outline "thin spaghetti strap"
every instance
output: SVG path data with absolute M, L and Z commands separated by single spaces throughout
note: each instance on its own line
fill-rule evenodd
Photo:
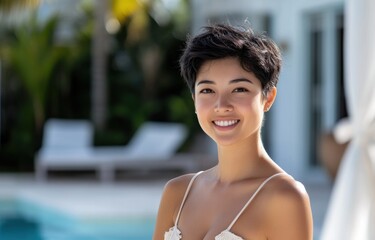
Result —
M 268 178 L 259 186 L 255 192 L 248 201 L 245 205 L 237 215 L 228 227 L 227 230 L 230 231 L 230 230 L 235 223 L 248 206 L 252 201 L 258 193 L 264 186 L 267 183 L 272 179 L 275 177 L 280 176 L 278 175 L 287 174 L 285 173 L 276 173 Z
M 176 226 L 177 226 L 181 212 L 184 204 L 189 193 L 193 183 L 197 176 L 203 172 L 204 171 L 199 171 L 201 172 L 196 173 L 190 181 L 186 190 L 182 201 L 176 218 L 175 225 Z

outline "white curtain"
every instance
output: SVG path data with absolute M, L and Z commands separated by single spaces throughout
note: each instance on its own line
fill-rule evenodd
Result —
M 336 179 L 321 235 L 321 240 L 375 240 L 375 0 L 346 0 L 345 5 L 345 92 L 348 105 L 349 121 L 343 121 L 338 124 L 335 133 L 337 140 L 344 142 L 350 137 L 351 142 L 344 156 Z

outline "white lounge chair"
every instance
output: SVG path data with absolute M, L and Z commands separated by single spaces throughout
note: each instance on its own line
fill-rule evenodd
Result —
M 140 169 L 144 171 L 159 169 L 173 169 L 182 170 L 186 172 L 193 171 L 199 168 L 199 163 L 193 158 L 189 158 L 190 154 L 186 153 L 182 153 L 176 154 L 177 150 L 185 140 L 187 136 L 187 130 L 184 125 L 177 123 L 145 122 L 132 138 L 128 145 L 121 147 L 98 147 L 94 149 L 95 157 L 103 164 L 101 167 L 101 179 L 107 181 L 114 179 L 114 175 L 116 170 L 124 169 L 131 170 L 133 169 L 138 170 Z
M 35 170 L 37 179 L 45 179 L 48 169 L 65 170 L 76 170 L 96 167 L 99 165 L 91 160 L 91 156 L 92 148 L 91 150 L 93 135 L 94 133 L 93 128 L 90 122 L 85 120 L 70 120 L 50 119 L 45 123 L 41 149 L 37 153 L 35 157 Z
M 102 181 L 108 181 L 114 178 L 116 169 L 162 169 L 175 168 L 187 171 L 193 170 L 196 166 L 193 161 L 188 160 L 184 161 L 187 158 L 185 154 L 176 155 L 176 152 L 186 138 L 187 132 L 185 125 L 177 123 L 147 122 L 142 125 L 132 138 L 128 145 L 124 146 L 108 147 L 92 147 L 93 132 L 93 128 L 90 122 L 85 120 L 72 120 L 50 119 L 45 125 L 42 146 L 35 159 L 35 168 L 37 179 L 45 179 L 48 170 L 75 170 L 92 169 L 97 170 Z

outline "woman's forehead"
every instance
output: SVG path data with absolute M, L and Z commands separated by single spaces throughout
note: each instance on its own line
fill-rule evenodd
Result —
M 219 59 L 211 60 L 204 62 L 198 72 L 195 84 L 196 86 L 202 83 L 208 83 L 212 84 L 216 82 L 241 83 L 245 83 L 256 84 L 260 82 L 253 73 L 248 71 L 244 69 L 237 58 L 225 58 Z

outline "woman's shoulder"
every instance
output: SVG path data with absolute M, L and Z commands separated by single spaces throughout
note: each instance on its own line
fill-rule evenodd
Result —
M 307 192 L 303 184 L 287 174 L 280 174 L 279 176 L 274 179 L 270 185 L 270 190 L 272 190 L 272 194 L 271 192 L 273 198 L 291 198 L 291 199 L 308 197 Z
M 168 181 L 165 185 L 164 190 L 164 194 L 179 195 L 184 195 L 189 184 L 192 179 L 196 174 L 197 173 L 189 173 L 191 174 L 187 174 L 179 176 Z
M 155 228 L 154 239 L 162 239 L 165 233 L 169 228 L 175 224 L 179 208 L 180 208 L 184 195 L 190 182 L 194 175 L 195 174 L 187 174 L 175 178 L 168 181 L 165 185 L 162 195 L 159 207 L 156 224 Z
M 267 204 L 266 216 L 271 227 L 272 226 L 283 226 L 285 223 L 286 231 L 290 226 L 299 227 L 300 231 L 309 232 L 312 228 L 312 216 L 310 202 L 308 194 L 303 184 L 289 176 L 285 175 L 286 176 L 280 176 L 272 181 L 265 192 L 264 197 Z
M 156 229 L 158 228 L 159 234 L 172 226 L 175 222 L 179 208 L 180 208 L 184 195 L 190 182 L 194 175 L 195 174 L 187 174 L 175 178 L 170 180 L 165 184 L 160 203 L 158 213 Z
M 170 180 L 165 184 L 163 193 L 163 197 L 169 204 L 174 206 L 177 207 L 180 205 L 187 190 L 188 186 L 192 179 L 196 174 L 197 173 L 192 173 L 188 174 L 185 174 L 177 177 Z
M 307 203 L 309 204 L 309 197 L 307 192 L 303 184 L 290 176 L 286 174 L 282 174 L 277 177 L 269 183 L 266 189 L 264 198 L 265 196 L 268 200 L 269 206 L 276 205 L 274 206 L 278 208 L 284 205 L 281 203 L 287 204 L 293 206 L 299 205 L 303 205 Z

